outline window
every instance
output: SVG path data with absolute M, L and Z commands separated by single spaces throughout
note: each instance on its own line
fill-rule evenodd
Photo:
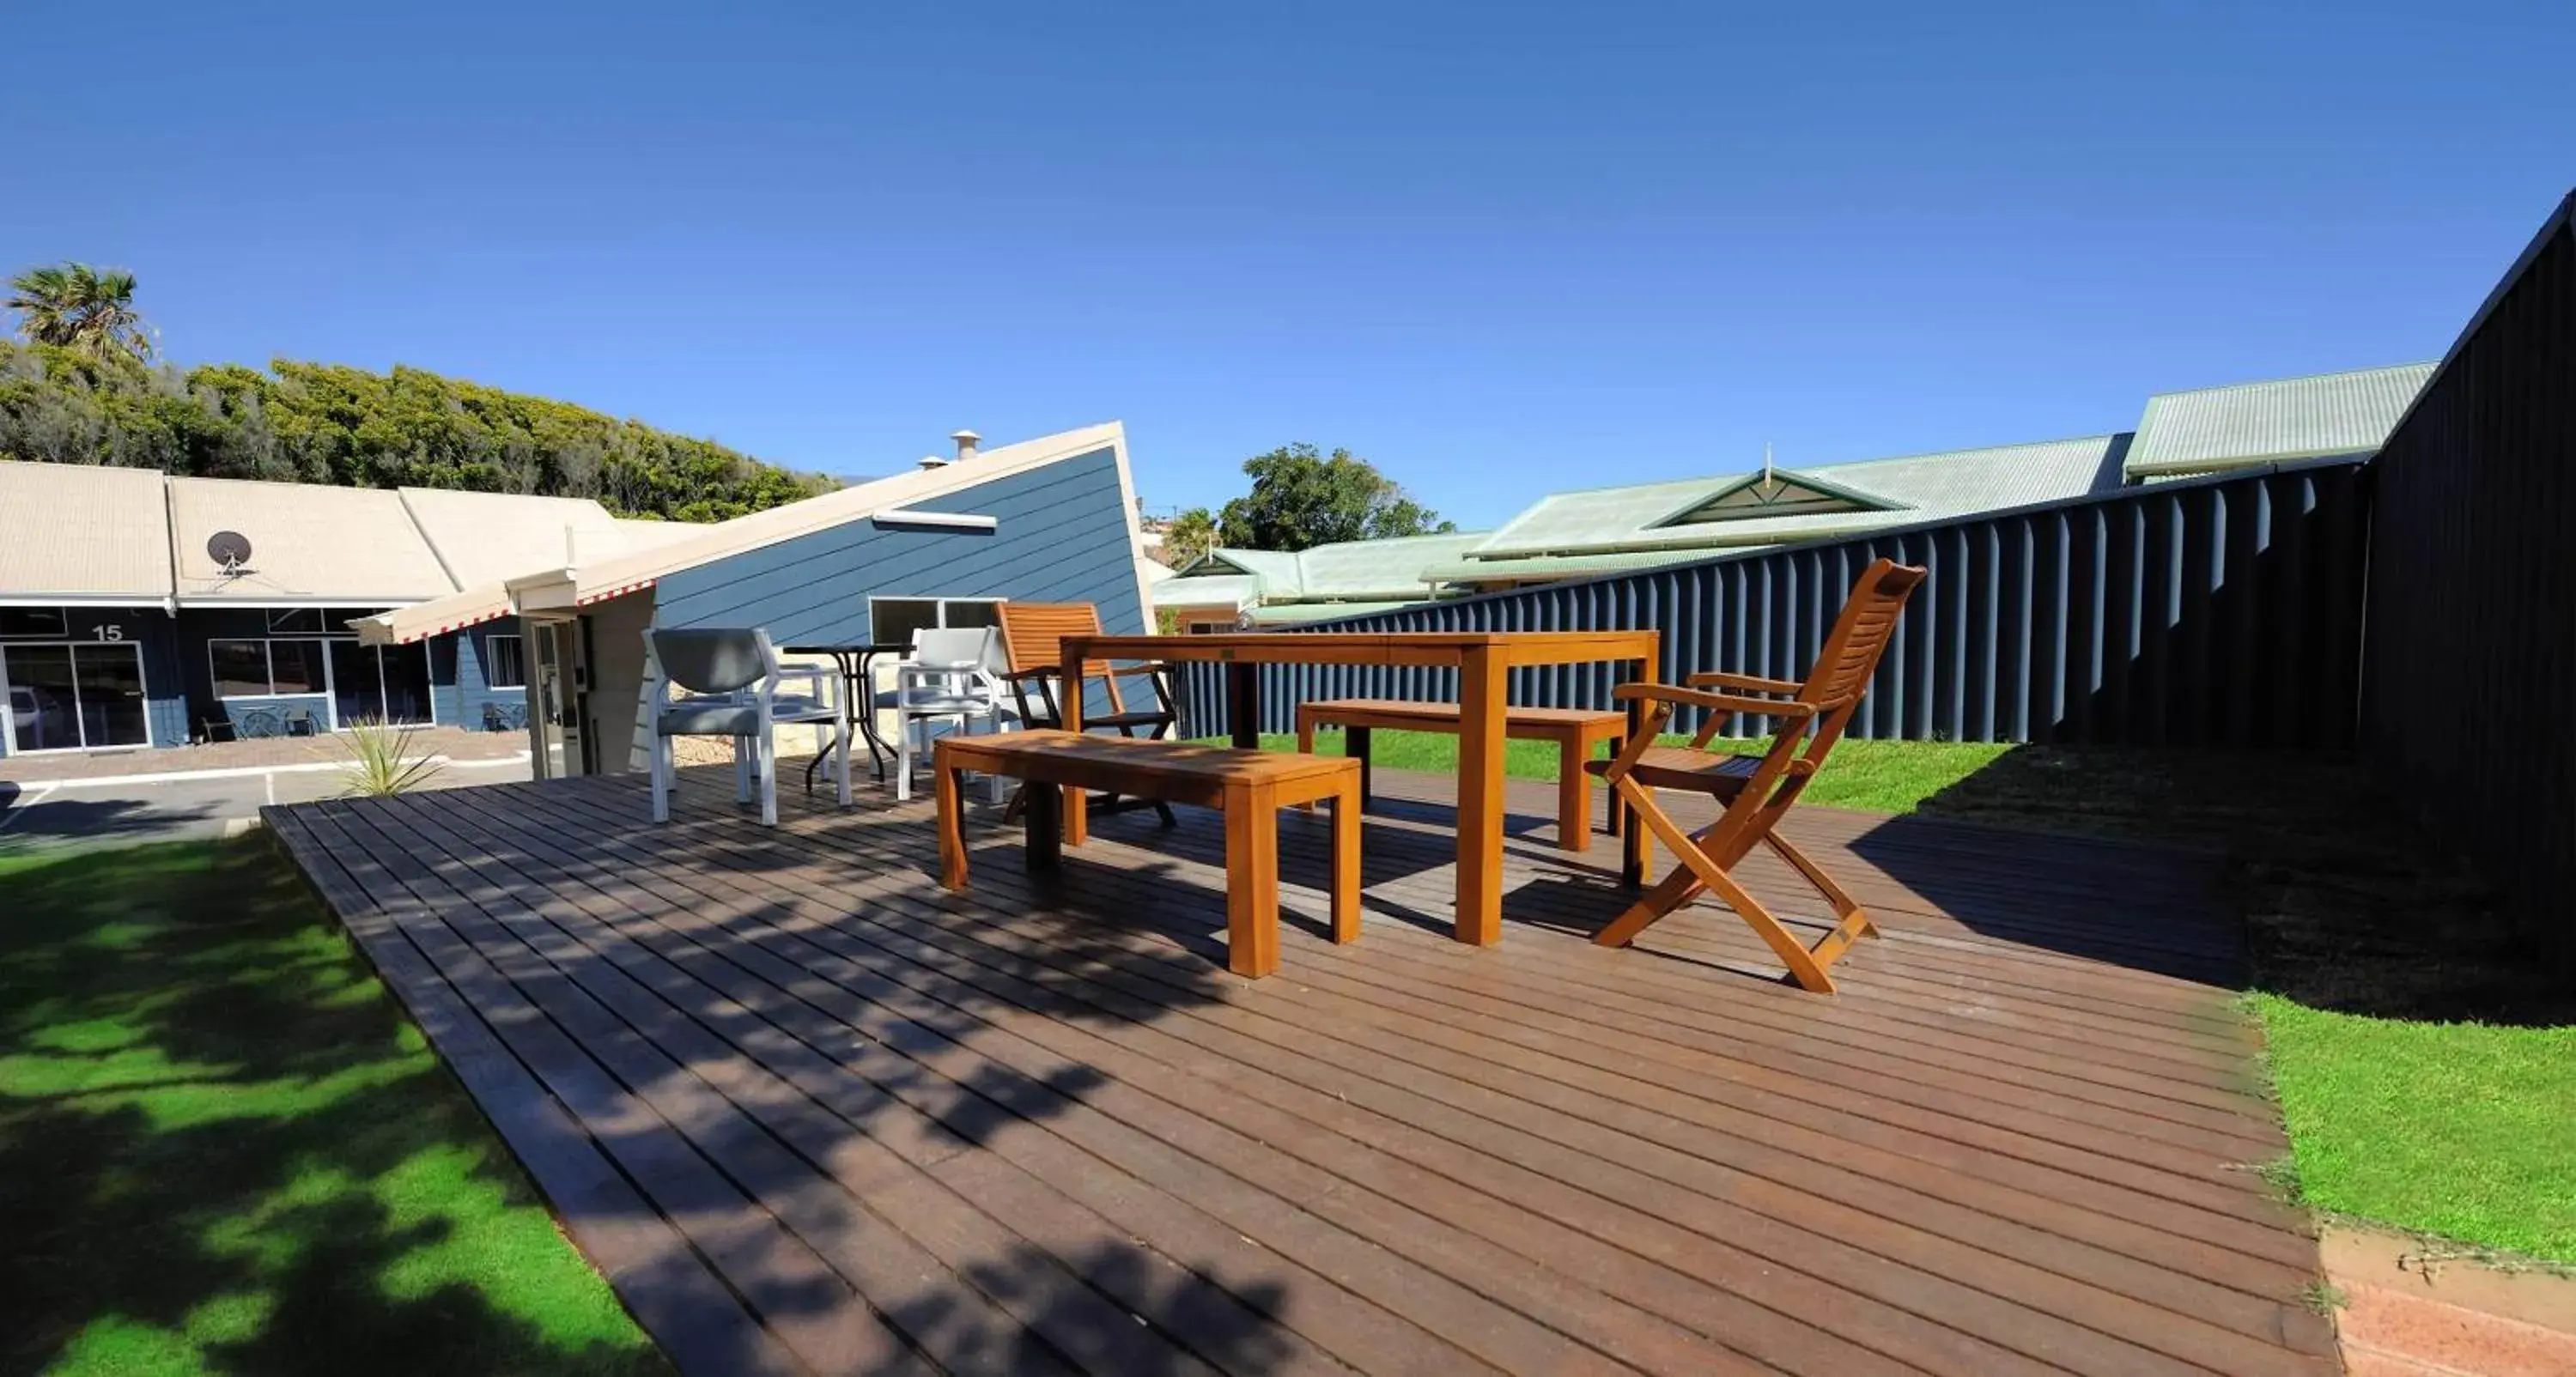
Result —
M 880 644 L 908 646 L 917 631 L 934 628 L 977 628 L 999 626 L 998 599 L 871 598 L 871 640 Z
M 69 623 L 66 609 L 59 607 L 14 607 L 0 609 L 0 637 L 40 637 L 63 638 L 69 636 Z
M 484 663 L 486 686 L 493 689 L 519 689 L 527 685 L 522 637 L 518 635 L 495 635 L 484 638 Z
M 317 639 L 240 639 L 210 641 L 209 650 L 212 681 L 217 698 L 323 694 L 327 689 L 324 641 Z
M 266 641 L 261 640 L 210 641 L 210 653 L 214 691 L 218 698 L 268 695 L 271 691 Z
M 317 608 L 272 609 L 267 613 L 268 630 L 274 634 L 291 634 L 320 635 L 326 631 L 322 610 Z

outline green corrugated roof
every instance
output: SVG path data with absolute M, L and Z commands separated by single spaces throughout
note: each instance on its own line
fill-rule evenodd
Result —
M 1454 559 L 1486 540 L 1490 532 L 1469 532 L 1331 544 L 1312 548 L 1297 556 L 1300 575 L 1299 593 L 1304 598 L 1333 597 L 1345 599 L 1419 599 L 1428 593 L 1421 571 L 1428 565 Z
M 2214 471 L 2246 465 L 2377 450 L 2434 371 L 2433 362 L 2159 394 L 2150 398 L 2125 464 L 2131 477 Z
M 1597 554 L 1721 549 L 1813 538 L 2072 497 L 2118 484 L 2114 455 L 2124 437 L 2114 435 L 1780 470 L 1781 477 L 1812 480 L 1888 504 L 1885 510 L 1794 515 L 1677 526 L 1657 524 L 1744 481 L 1743 473 L 1550 495 L 1504 526 L 1468 556 L 1478 562 Z
M 1269 605 L 1253 609 L 1248 616 L 1254 625 L 1288 624 L 1388 611 L 1410 606 L 1429 599 L 1394 600 L 1320 601 Z
M 1186 566 L 1180 580 L 1192 587 L 1204 579 L 1254 579 L 1261 603 L 1280 603 L 1318 599 L 1364 600 L 1417 599 L 1429 593 L 1420 572 L 1426 565 L 1453 559 L 1488 538 L 1484 531 L 1328 544 L 1297 553 L 1218 547 Z M 1186 593 L 1167 584 L 1157 598 L 1174 603 Z
M 1262 580 L 1255 576 L 1240 574 L 1177 575 L 1154 586 L 1152 593 L 1156 605 L 1166 607 L 1230 606 L 1239 609 L 1257 604 L 1262 594 Z
M 1441 583 L 1515 579 L 1553 579 L 1632 570 L 1686 562 L 1715 553 L 1708 549 L 1621 552 L 1490 560 L 1458 560 L 1424 569 L 1425 579 Z

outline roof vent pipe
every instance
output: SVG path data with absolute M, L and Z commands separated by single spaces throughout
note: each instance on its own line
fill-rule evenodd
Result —
M 948 465 L 951 461 L 935 454 L 923 457 L 916 462 L 921 470 L 927 471 L 939 469 Z
M 962 429 L 952 433 L 951 438 L 955 444 L 955 457 L 957 462 L 967 462 L 977 457 L 980 435 L 970 429 Z

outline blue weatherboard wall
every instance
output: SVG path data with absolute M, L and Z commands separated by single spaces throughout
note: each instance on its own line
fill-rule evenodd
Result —
M 522 686 L 495 688 L 488 683 L 486 641 L 493 635 L 517 635 L 518 622 L 505 620 L 434 638 L 431 643 L 431 673 L 439 723 L 475 730 L 485 730 L 487 704 L 513 713 L 523 709 L 526 700 Z
M 912 510 L 993 516 L 999 525 L 992 531 L 887 527 L 863 518 L 668 576 L 659 583 L 656 614 L 663 627 L 765 626 L 779 644 L 870 640 L 869 597 L 951 597 L 1096 603 L 1108 633 L 1142 633 L 1145 626 L 1113 450 L 1105 448 L 909 505 Z

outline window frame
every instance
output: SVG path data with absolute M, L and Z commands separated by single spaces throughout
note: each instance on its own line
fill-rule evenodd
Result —
M 327 698 L 332 696 L 331 679 L 328 663 L 330 642 L 335 639 L 355 641 L 354 637 L 288 635 L 284 636 L 229 636 L 209 637 L 206 643 L 210 692 L 217 702 L 275 698 Z M 261 647 L 265 691 L 254 693 L 228 693 L 223 690 L 225 676 L 219 672 L 214 658 L 216 647 L 227 644 L 255 644 Z M 280 691 L 277 686 L 274 646 L 277 642 L 309 643 L 320 648 L 323 679 L 320 685 L 305 689 Z
M 0 629 L 0 640 L 67 640 L 71 634 L 71 622 L 68 605 L 29 605 L 0 608 L 0 620 L 14 614 L 36 617 L 46 613 L 53 614 L 53 630 L 12 630 Z
M 871 594 L 868 598 L 871 641 L 880 644 L 893 644 L 879 630 L 879 604 L 884 603 L 929 603 L 935 607 L 935 619 L 927 629 L 950 629 L 949 610 L 952 604 L 970 604 L 992 608 L 992 621 L 973 625 L 994 626 L 999 625 L 1000 607 L 1011 600 L 1001 596 L 967 596 L 879 595 Z
M 523 691 L 528 687 L 525 636 L 521 633 L 492 632 L 482 636 L 483 651 L 480 659 L 486 688 L 493 691 Z M 495 675 L 495 659 L 491 647 L 500 641 L 509 641 L 516 647 L 517 677 L 515 682 L 501 682 Z

